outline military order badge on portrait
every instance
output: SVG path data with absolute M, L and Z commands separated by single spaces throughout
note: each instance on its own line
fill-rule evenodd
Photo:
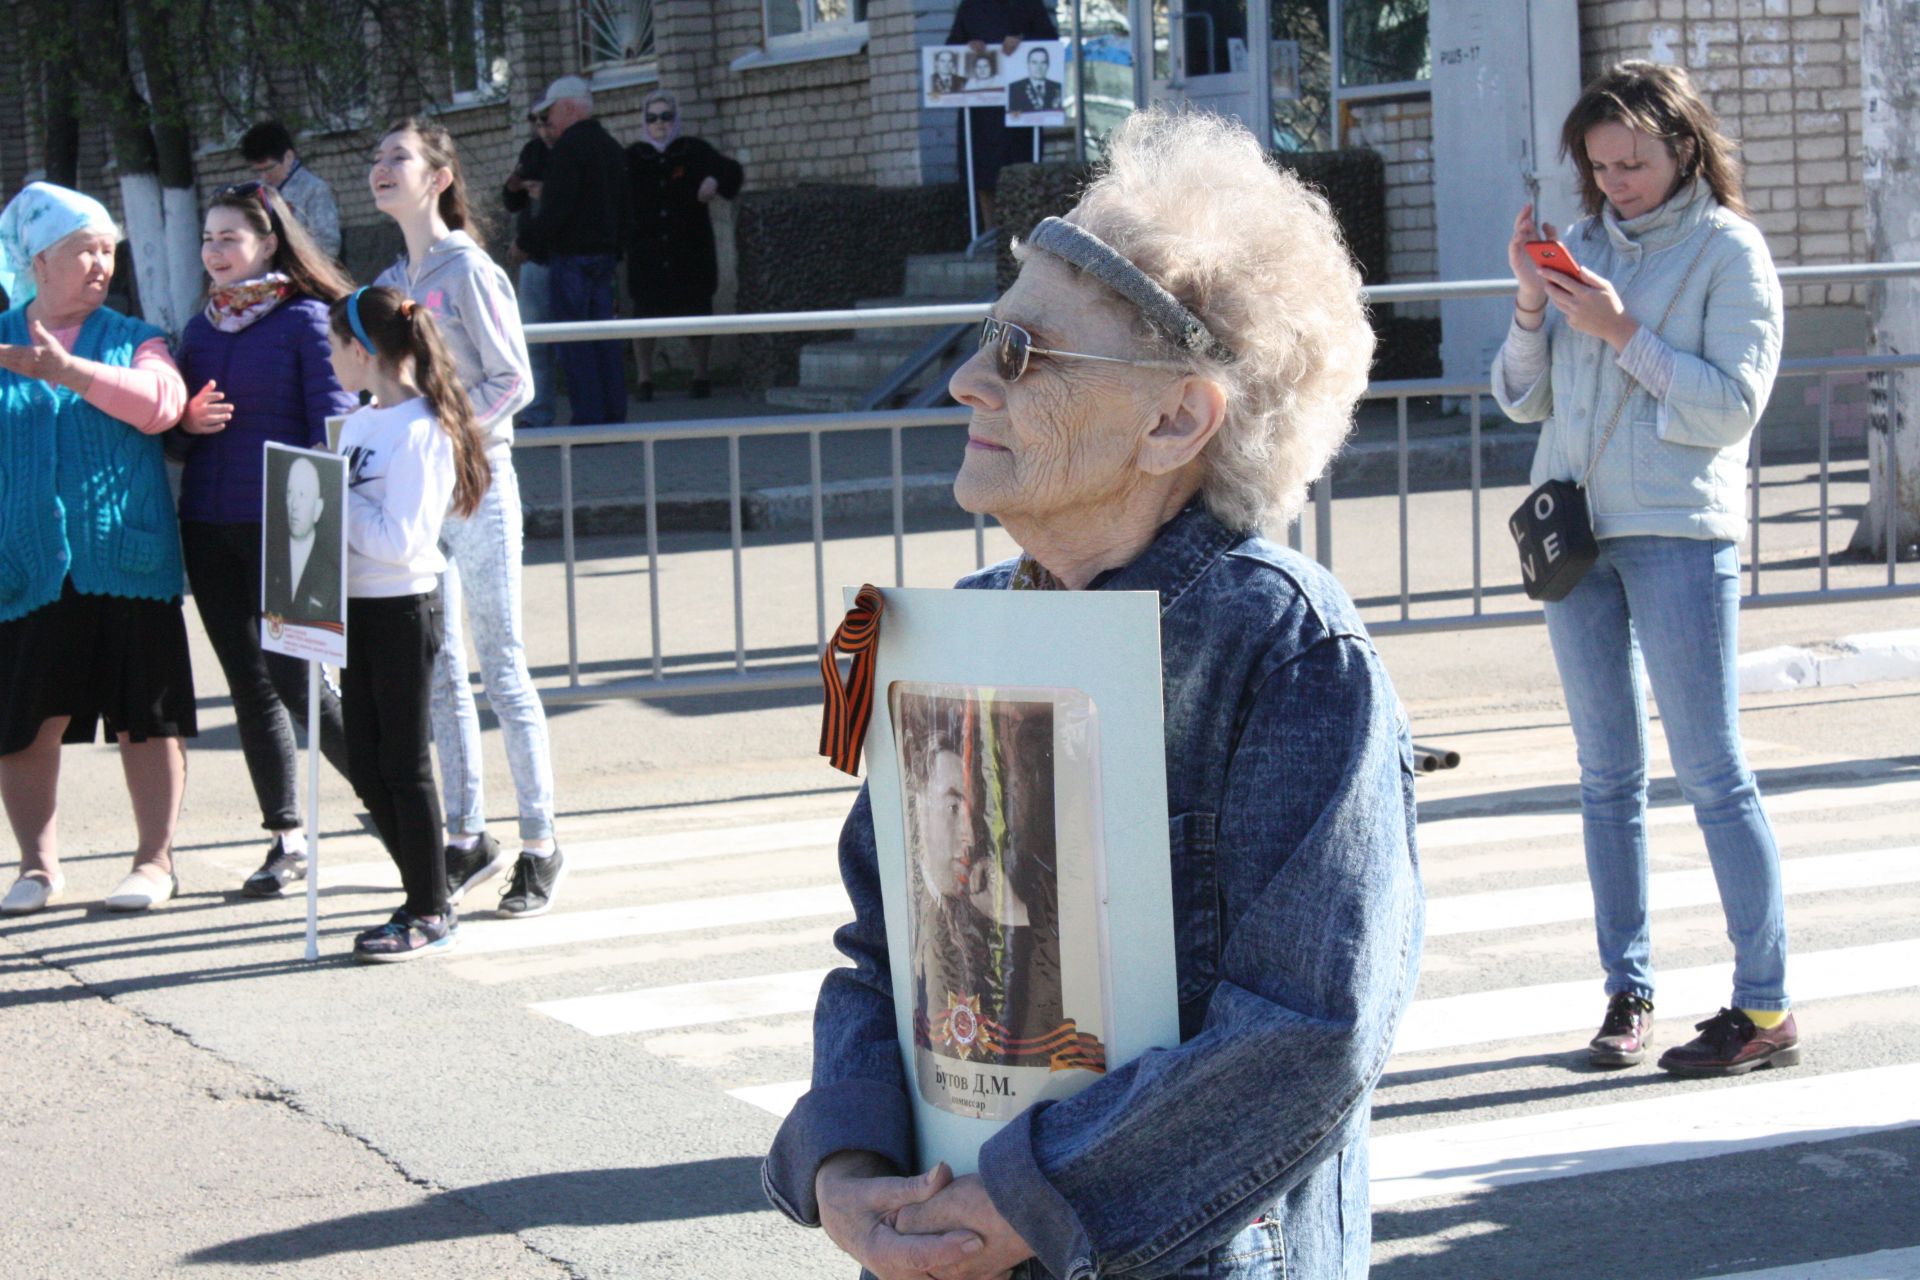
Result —
M 1164 762 L 1157 598 L 1150 593 L 888 590 L 880 629 L 867 760 L 901 1049 L 911 1081 L 920 1167 L 942 1159 L 961 1173 L 975 1169 L 979 1147 L 1004 1123 L 1037 1102 L 1071 1096 L 1150 1048 L 1178 1044 L 1178 1023 Z

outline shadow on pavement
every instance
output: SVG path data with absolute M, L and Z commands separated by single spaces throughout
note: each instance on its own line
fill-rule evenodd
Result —
M 351 1215 L 234 1240 L 189 1254 L 183 1261 L 197 1265 L 238 1264 L 255 1265 L 305 1260 L 403 1245 L 525 1231 L 546 1227 L 596 1227 L 755 1212 L 769 1209 L 759 1187 L 759 1158 L 739 1156 L 655 1166 L 548 1173 L 436 1192 L 416 1205 Z

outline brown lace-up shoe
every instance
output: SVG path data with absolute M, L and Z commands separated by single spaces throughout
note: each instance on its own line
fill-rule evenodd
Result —
M 1600 1031 L 1588 1046 L 1591 1065 L 1610 1068 L 1636 1065 L 1643 1061 L 1650 1042 L 1653 1004 L 1626 991 L 1612 995 Z
M 1797 1064 L 1800 1055 L 1795 1021 L 1791 1014 L 1776 1028 L 1761 1030 L 1741 1010 L 1723 1008 L 1712 1018 L 1695 1026 L 1702 1033 L 1693 1040 L 1669 1049 L 1659 1060 L 1658 1067 L 1678 1075 L 1693 1077 L 1740 1075 L 1761 1067 L 1782 1067 Z

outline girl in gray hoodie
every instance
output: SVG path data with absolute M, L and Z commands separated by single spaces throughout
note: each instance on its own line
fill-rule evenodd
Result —
M 545 714 L 528 672 L 523 641 L 521 586 L 522 513 L 511 455 L 513 415 L 531 401 L 534 388 L 511 281 L 481 244 L 454 141 L 441 125 L 411 117 L 394 124 L 380 142 L 368 178 L 376 207 L 396 221 L 406 238 L 406 252 L 375 283 L 397 288 L 434 314 L 451 350 L 492 470 L 492 482 L 472 514 L 448 517 L 443 528 L 445 637 L 435 665 L 432 702 L 433 734 L 440 762 L 448 838 L 445 852 L 450 903 L 504 869 L 511 857 L 485 829 L 479 721 L 466 667 L 463 620 L 470 625 L 485 687 L 502 729 L 518 800 L 521 850 L 499 910 L 506 915 L 538 915 L 549 909 L 565 867 L 553 832 L 553 778 Z

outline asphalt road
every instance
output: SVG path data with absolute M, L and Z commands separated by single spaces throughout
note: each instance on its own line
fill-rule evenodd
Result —
M 835 963 L 833 832 L 852 792 L 812 754 L 818 723 L 810 694 L 557 706 L 553 727 L 562 839 L 576 866 L 558 910 L 539 921 L 488 920 L 479 889 L 457 955 L 413 966 L 362 968 L 343 958 L 352 935 L 392 909 L 398 881 L 337 777 L 324 778 L 320 964 L 301 961 L 301 903 L 240 901 L 232 892 L 264 851 L 215 663 L 195 628 L 204 714 L 180 836 L 184 897 L 143 918 L 107 916 L 96 905 L 126 866 L 129 826 L 117 766 L 106 748 L 70 749 L 61 788 L 69 898 L 42 916 L 0 924 L 0 1031 L 10 1087 L 0 1093 L 0 1276 L 850 1276 L 819 1233 L 794 1228 L 764 1206 L 755 1168 L 810 1057 L 804 976 Z M 1572 747 L 1542 631 L 1520 627 L 1383 638 L 1380 645 L 1420 735 L 1463 751 L 1462 767 L 1421 781 L 1423 864 L 1436 919 L 1415 1014 L 1375 1101 L 1375 1271 L 1393 1277 L 1807 1275 L 1816 1261 L 1920 1247 L 1920 848 L 1920 683 L 1751 697 L 1744 724 L 1786 855 L 1804 1063 L 1737 1082 L 1675 1083 L 1650 1068 L 1595 1074 L 1579 1052 L 1601 1011 L 1577 831 Z M 1700 839 L 1667 780 L 1654 817 L 1655 959 L 1678 993 L 1661 1007 L 1660 1042 L 1681 1040 L 1725 985 L 1708 970 L 1729 957 Z M 658 569 L 668 670 L 728 669 L 733 663 L 731 556 L 722 539 L 668 538 Z M 650 570 L 639 541 L 583 542 L 580 653 L 588 679 L 624 673 L 647 658 Z M 811 548 L 769 537 L 742 551 L 748 663 L 805 660 L 816 628 Z M 1393 498 L 1343 503 L 1335 561 L 1375 618 L 1399 616 Z M 1911 625 L 1920 607 L 1898 602 L 1750 612 L 1745 649 Z M 554 543 L 532 546 L 526 602 L 535 661 L 547 682 L 565 678 L 565 586 Z M 1433 495 L 1413 609 L 1459 607 L 1464 495 Z M 945 582 L 974 563 L 972 532 L 915 533 L 905 547 L 910 582 Z M 892 581 L 891 540 L 862 535 L 829 547 L 827 582 Z M 512 795 L 496 733 L 488 733 L 490 810 L 508 835 Z M 1897 1256 L 1837 1276 L 1920 1275 L 1920 1255 Z M 1803 522 L 1773 528 L 1784 564 L 1807 558 Z

